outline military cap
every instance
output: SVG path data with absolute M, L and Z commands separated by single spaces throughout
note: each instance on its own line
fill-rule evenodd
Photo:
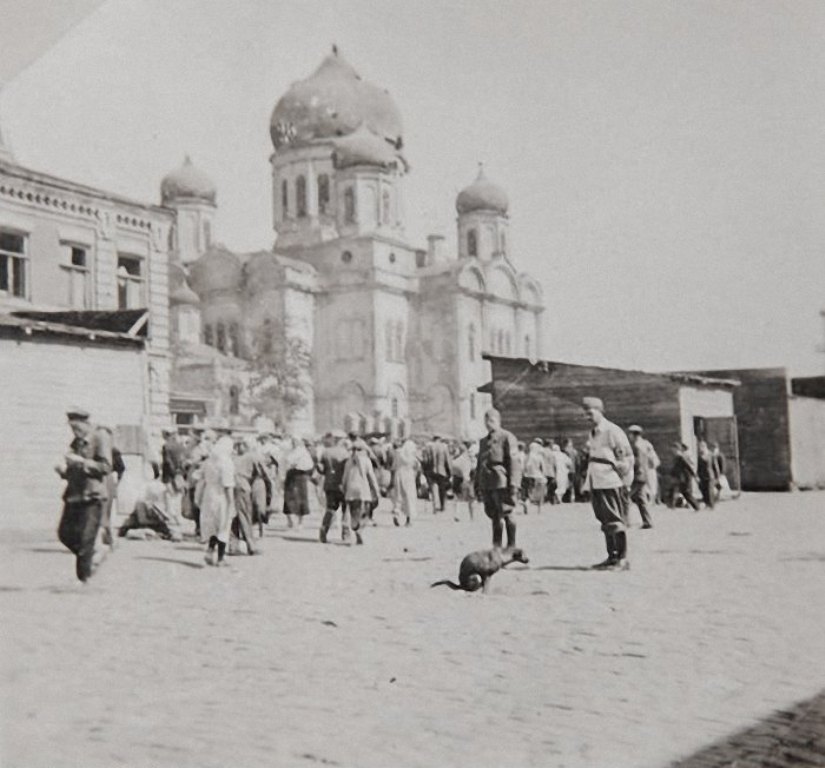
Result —
M 66 414 L 69 421 L 88 421 L 90 417 L 89 412 L 85 410 L 80 408 L 73 407 L 66 411 Z
M 603 402 L 600 398 L 588 396 L 582 399 L 582 406 L 587 409 L 595 409 L 604 412 L 604 406 Z
M 635 424 L 630 426 L 629 426 L 627 431 L 630 433 L 635 433 L 642 434 L 644 430 L 641 426 Z

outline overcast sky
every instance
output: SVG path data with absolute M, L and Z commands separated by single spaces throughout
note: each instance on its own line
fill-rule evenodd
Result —
M 547 296 L 545 356 L 568 361 L 657 369 L 785 365 L 795 374 L 825 374 L 825 356 L 814 350 L 825 338 L 820 312 L 825 303 L 825 3 L 815 0 L 592 2 L 588 0 L 455 1 L 171 0 L 0 0 L 0 118 L 4 135 L 22 164 L 156 203 L 160 179 L 188 153 L 218 184 L 217 238 L 238 251 L 272 246 L 269 121 L 271 109 L 290 84 L 311 74 L 334 43 L 364 78 L 388 88 L 402 112 L 410 173 L 406 180 L 408 236 L 418 245 L 433 231 L 455 242 L 455 194 L 473 179 L 480 159 L 511 200 L 511 257 L 516 266 L 540 278 Z

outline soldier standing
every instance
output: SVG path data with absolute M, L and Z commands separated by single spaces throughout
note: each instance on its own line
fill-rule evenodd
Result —
M 628 429 L 634 460 L 634 468 L 633 481 L 630 492 L 630 498 L 637 506 L 643 521 L 642 528 L 649 529 L 653 527 L 649 507 L 651 496 L 651 488 L 650 477 L 660 461 L 651 443 L 642 436 L 643 428 L 638 425 L 632 425 Z
M 476 495 L 482 499 L 486 515 L 491 519 L 493 547 L 501 547 L 502 543 L 503 529 L 506 529 L 508 549 L 516 546 L 516 522 L 511 518 L 521 483 L 521 472 L 517 460 L 518 444 L 514 435 L 508 431 L 501 428 L 501 418 L 498 410 L 491 409 L 486 412 L 484 419 L 489 434 L 480 440 L 475 483 Z
M 76 557 L 76 573 L 79 580 L 85 583 L 95 570 L 95 544 L 107 499 L 107 480 L 112 471 L 111 442 L 107 432 L 94 426 L 89 420 L 89 413 L 80 409 L 73 409 L 66 414 L 74 437 L 64 462 L 54 468 L 67 483 L 63 496 L 64 506 L 58 530 L 58 538 Z
M 608 420 L 604 415 L 604 406 L 601 399 L 594 397 L 584 397 L 583 402 L 584 410 L 592 426 L 587 444 L 588 464 L 585 484 L 591 495 L 592 507 L 604 533 L 608 558 L 593 568 L 609 570 L 623 570 L 629 567 L 627 556 L 627 508 L 629 503 L 627 487 L 631 482 L 633 467 L 633 453 L 627 437 L 620 427 Z

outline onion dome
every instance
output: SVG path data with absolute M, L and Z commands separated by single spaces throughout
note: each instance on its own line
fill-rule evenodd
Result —
M 402 143 L 402 123 L 400 114 L 392 98 L 387 91 L 363 80 L 347 61 L 333 48 L 333 53 L 327 56 L 315 73 L 308 78 L 293 84 L 277 103 L 272 113 L 270 124 L 271 139 L 276 150 L 286 146 L 302 146 L 317 140 L 344 136 L 353 132 L 363 123 L 376 135 L 400 149 Z
M 207 293 L 218 291 L 235 291 L 240 289 L 242 281 L 242 266 L 240 258 L 223 246 L 214 245 L 190 266 L 190 280 L 193 288 L 198 295 L 202 296 Z
M 397 164 L 399 160 L 395 150 L 384 140 L 371 131 L 363 122 L 355 132 L 334 141 L 333 161 L 336 168 L 341 169 L 362 165 L 373 166 L 387 168 Z
M 216 201 L 216 187 L 210 178 L 193 164 L 189 156 L 187 155 L 182 166 L 164 177 L 161 184 L 161 194 L 162 204 L 166 205 L 178 200 L 197 200 L 209 202 L 214 205 Z
M 456 208 L 459 214 L 463 214 L 478 211 L 489 211 L 504 215 L 508 212 L 509 202 L 507 195 L 501 187 L 487 179 L 484 174 L 483 166 L 481 165 L 478 176 L 474 182 L 460 192 L 456 199 Z
M 199 305 L 200 300 L 196 293 L 190 287 L 185 281 L 172 290 L 171 289 L 169 298 L 171 306 L 184 305 L 191 305 L 195 306 Z
M 244 267 L 247 285 L 252 292 L 256 292 L 274 288 L 282 288 L 284 283 L 283 269 L 276 255 L 268 251 L 263 251 L 250 255 Z

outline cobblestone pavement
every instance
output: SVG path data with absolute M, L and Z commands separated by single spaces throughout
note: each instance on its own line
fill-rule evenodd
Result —
M 49 531 L 6 536 L 0 547 L 2 725 L 0 762 L 5 768 L 215 766 L 497 766 L 696 767 L 761 765 L 752 753 L 737 763 L 736 743 L 767 721 L 780 739 L 794 705 L 815 699 L 825 688 L 825 493 L 750 495 L 703 513 L 654 509 L 655 529 L 630 531 L 631 571 L 610 574 L 585 569 L 603 557 L 601 535 L 588 505 L 569 505 L 518 518 L 519 542 L 532 558 L 529 566 L 514 566 L 495 576 L 489 596 L 428 587 L 436 579 L 455 578 L 460 557 L 489 543 L 489 522 L 479 513 L 472 522 L 422 510 L 413 528 L 394 528 L 387 513 L 378 513 L 379 527 L 367 529 L 365 547 L 317 544 L 317 516 L 303 530 L 287 531 L 279 519 L 267 530 L 262 557 L 234 557 L 227 569 L 206 568 L 196 542 L 124 541 L 86 588 L 73 581 L 73 562 Z M 808 757 L 823 760 L 822 740 L 807 740 Z M 769 736 L 762 738 L 771 760 L 785 759 Z

